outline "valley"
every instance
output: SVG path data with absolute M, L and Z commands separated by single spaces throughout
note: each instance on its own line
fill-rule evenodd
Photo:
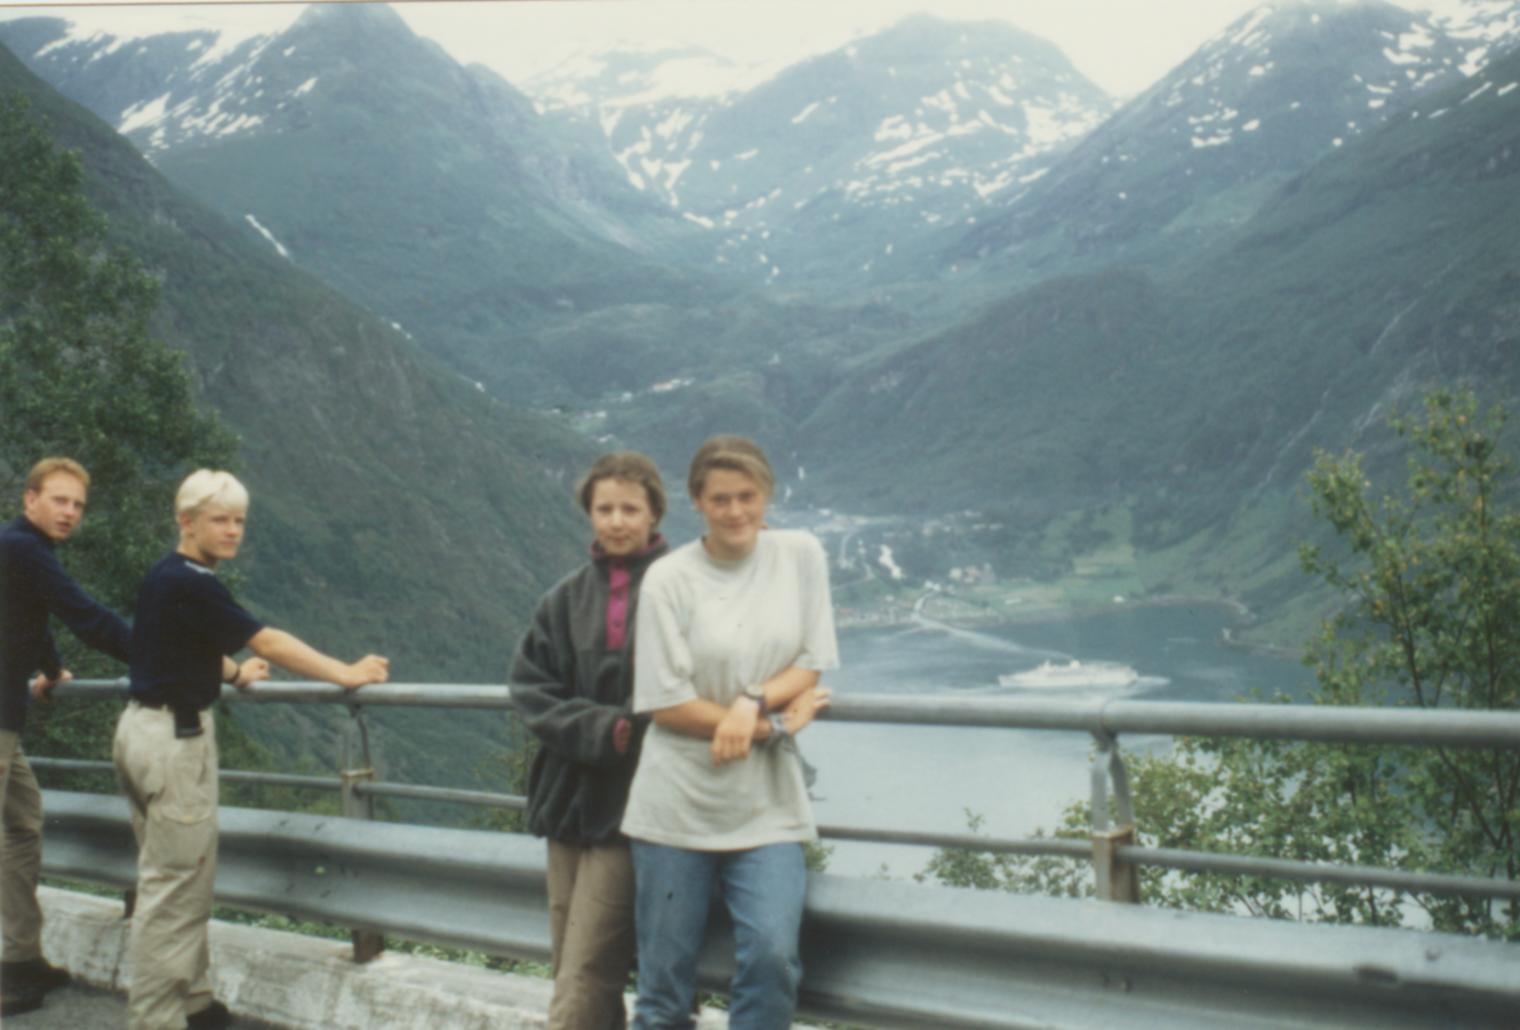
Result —
M 1373 1 L 1260 6 L 1134 96 L 1110 97 L 1050 42 L 1004 23 L 968 24 L 922 15 L 752 80 L 686 48 L 606 51 L 524 82 L 458 60 L 385 4 L 311 5 L 254 32 L 208 22 L 135 34 L 85 8 L 7 11 L 0 28 L 0 90 L 23 96 L 60 145 L 79 152 L 92 201 L 111 219 L 111 234 L 163 283 L 154 332 L 183 355 L 201 403 L 240 436 L 239 461 L 260 503 L 244 567 L 250 603 L 340 649 L 387 641 L 399 679 L 497 683 L 536 597 L 582 555 L 585 533 L 568 488 L 596 451 L 627 445 L 651 453 L 675 488 L 696 445 L 718 430 L 754 435 L 782 473 L 777 523 L 813 528 L 830 550 L 840 624 L 867 631 L 916 623 L 991 628 L 1168 606 L 1225 606 L 1232 643 L 1295 654 L 1318 619 L 1341 603 L 1298 570 L 1297 546 L 1326 540 L 1301 486 L 1316 451 L 1360 450 L 1378 483 L 1403 472 L 1385 419 L 1436 386 L 1471 386 L 1486 402 L 1519 397 L 1520 4 L 1467 3 L 1464 19 Z M 456 749 L 449 726 L 384 729 L 420 780 L 444 776 L 439 750 L 475 767 L 499 747 L 502 727 L 474 727 Z M 328 731 L 272 724 L 261 732 L 292 757 Z M 720 89 L 666 88 L 699 64 L 725 83 Z M 690 539 L 695 523 L 679 503 L 665 527 L 673 540 Z

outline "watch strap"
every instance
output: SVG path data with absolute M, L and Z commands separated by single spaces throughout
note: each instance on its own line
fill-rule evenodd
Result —
M 772 731 L 766 741 L 767 745 L 773 747 L 778 746 L 781 742 L 790 737 L 783 718 L 779 713 L 772 713 L 766 716 Z

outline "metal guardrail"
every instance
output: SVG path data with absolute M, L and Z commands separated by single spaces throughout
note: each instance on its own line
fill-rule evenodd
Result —
M 978 1027 L 1122 1026 L 1135 1028 L 1298 1027 L 1474 1028 L 1511 1025 L 1520 1005 L 1520 945 L 1413 931 L 1301 924 L 815 874 L 809 880 L 802 941 L 805 972 L 799 1010 L 804 1016 L 886 1027 Z M 525 836 L 223 807 L 216 892 L 223 903 L 473 950 L 542 960 L 549 951 L 542 845 Z M 47 791 L 44 870 L 51 875 L 126 886 L 134 881 L 133 846 L 126 805 L 119 797 Z M 721 988 L 731 972 L 732 936 L 720 922 L 709 935 L 699 968 L 703 985 Z
M 829 721 L 1077 731 L 1110 738 L 1129 733 L 1295 740 L 1332 743 L 1356 743 L 1520 750 L 1520 713 L 1455 710 L 1234 703 L 1138 701 L 1119 698 L 1097 699 L 902 697 L 891 695 L 837 695 L 819 717 Z M 510 708 L 510 690 L 507 686 L 436 684 L 381 684 L 350 691 L 320 682 L 264 682 L 244 691 L 223 687 L 222 700 L 240 703 L 336 704 L 351 707 Z M 64 683 L 53 691 L 56 697 L 126 697 L 126 680 L 89 680 Z
M 1086 732 L 1097 745 L 1091 772 L 1091 838 L 1009 838 L 821 824 L 818 831 L 826 838 L 1092 860 L 1099 898 L 1139 901 L 1137 869 L 1143 866 L 1313 882 L 1364 885 L 1408 892 L 1508 899 L 1520 898 L 1520 883 L 1503 879 L 1447 875 L 1137 846 L 1127 776 L 1118 745 L 1119 734 L 1158 734 L 1509 750 L 1520 751 L 1520 713 L 1408 709 L 1135 701 L 1122 699 L 971 698 L 868 696 L 836 697 L 821 718 L 833 721 Z M 372 800 L 384 797 L 521 810 L 522 797 L 484 792 L 375 781 L 363 708 L 411 706 L 471 709 L 509 709 L 510 688 L 490 685 L 382 684 L 351 692 L 332 685 L 308 682 L 267 682 L 245 691 L 223 687 L 223 700 L 241 703 L 340 704 L 353 716 L 345 737 L 344 771 L 337 779 L 226 771 L 221 776 L 232 782 L 340 790 L 346 815 L 372 817 Z M 62 697 L 124 696 L 126 681 L 73 681 L 55 690 Z M 85 764 L 34 758 L 37 768 L 83 768 Z

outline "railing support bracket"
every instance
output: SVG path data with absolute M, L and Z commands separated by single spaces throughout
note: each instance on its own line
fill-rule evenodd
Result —
M 376 777 L 370 750 L 369 737 L 361 705 L 349 705 L 351 720 L 345 727 L 342 738 L 341 808 L 344 818 L 373 820 L 375 816 L 373 798 L 364 794 L 357 786 L 362 783 L 373 783 Z M 384 952 L 385 946 L 384 935 L 371 930 L 351 929 L 350 934 L 354 961 L 361 964 L 370 962 Z
M 1135 844 L 1136 830 L 1132 823 L 1124 826 L 1102 831 L 1095 830 L 1091 834 L 1096 896 L 1103 900 L 1136 904 L 1140 902 L 1138 869 L 1134 864 L 1118 859 L 1118 849 L 1122 846 Z

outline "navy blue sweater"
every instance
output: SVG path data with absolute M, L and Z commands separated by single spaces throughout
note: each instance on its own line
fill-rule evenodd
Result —
M 124 662 L 128 660 L 130 632 L 124 620 L 86 594 L 64 570 L 56 555 L 54 541 L 22 515 L 0 529 L 0 730 L 23 731 L 29 699 L 28 682 L 39 671 L 55 678 L 61 671 L 60 661 L 48 623 L 49 614 L 57 617 L 84 643 Z
M 262 623 L 240 606 L 211 569 L 175 550 L 155 564 L 141 583 L 135 609 L 130 664 L 130 692 L 132 699 L 155 705 L 168 705 L 176 709 L 199 711 L 213 705 L 220 695 L 224 657 L 238 653 L 263 627 Z

